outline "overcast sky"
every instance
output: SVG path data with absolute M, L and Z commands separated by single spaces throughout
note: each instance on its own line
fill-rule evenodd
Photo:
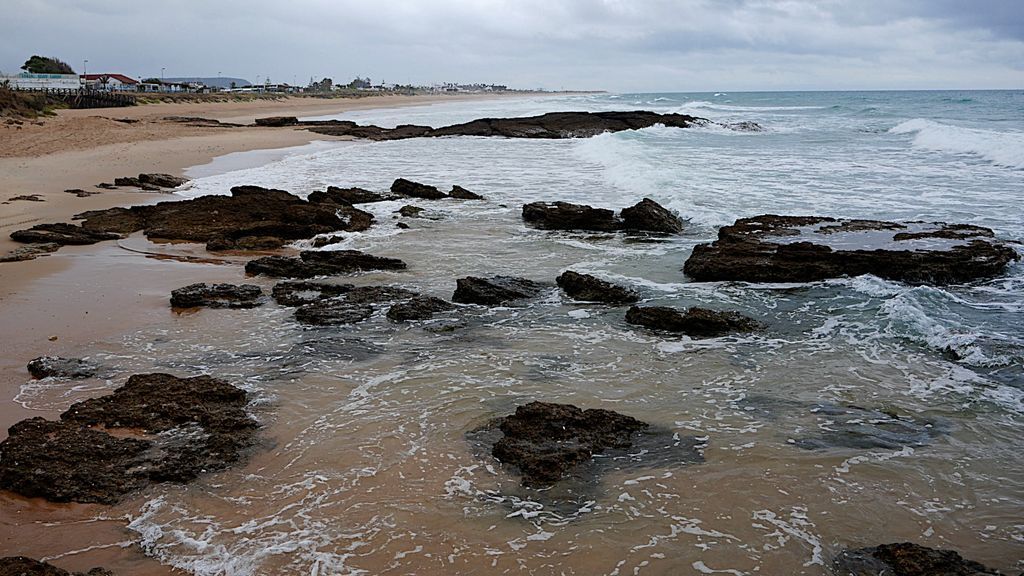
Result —
M 190 76 L 229 76 L 305 84 L 313 75 L 346 82 L 357 75 L 387 82 L 425 84 L 445 81 L 499 83 L 522 88 L 604 89 L 619 92 L 745 90 L 987 88 L 1024 88 L 1024 0 L 252 0 L 4 0 L 0 25 L 0 72 L 13 73 L 32 54 L 56 56 L 81 71 L 86 58 L 90 72 L 123 73 L 134 76 Z

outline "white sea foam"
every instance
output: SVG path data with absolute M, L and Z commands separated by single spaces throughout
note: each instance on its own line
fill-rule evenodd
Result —
M 955 126 L 920 118 L 916 118 L 902 123 L 888 130 L 892 134 L 914 134 L 912 142 L 914 147 L 931 151 L 978 156 L 995 165 L 1017 169 L 1024 169 L 1024 132 L 1016 131 L 1008 131 L 1004 132 Z

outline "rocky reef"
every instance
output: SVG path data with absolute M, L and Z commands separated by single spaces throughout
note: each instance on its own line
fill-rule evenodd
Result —
M 964 559 L 957 552 L 950 550 L 938 550 L 911 543 L 903 542 L 845 551 L 839 554 L 834 563 L 835 573 L 839 576 L 877 576 L 881 575 L 902 576 L 1000 576 L 1000 572 L 989 568 L 979 563 Z

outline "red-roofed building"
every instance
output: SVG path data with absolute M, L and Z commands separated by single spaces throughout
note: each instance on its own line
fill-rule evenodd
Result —
M 83 84 L 92 89 L 110 91 L 136 91 L 140 81 L 121 74 L 85 74 L 80 76 Z

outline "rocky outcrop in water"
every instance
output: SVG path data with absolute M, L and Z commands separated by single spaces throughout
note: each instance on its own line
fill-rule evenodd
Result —
M 405 302 L 398 303 L 391 306 L 387 313 L 387 318 L 394 322 L 402 322 L 418 320 L 427 320 L 433 317 L 436 313 L 450 310 L 454 308 L 452 304 L 442 299 L 434 297 L 421 295 L 418 295 Z
M 435 200 L 446 198 L 448 196 L 436 187 L 408 180 L 403 178 L 399 178 L 394 181 L 390 189 L 392 194 L 403 197 L 411 197 L 424 199 Z
M 32 360 L 27 364 L 27 369 L 34 378 L 39 379 L 51 377 L 71 379 L 81 379 L 94 377 L 99 369 L 97 365 L 84 359 L 49 356 L 43 356 Z
M 492 453 L 495 458 L 518 469 L 524 486 L 543 487 L 557 482 L 574 468 L 609 449 L 625 449 L 631 447 L 635 435 L 648 427 L 646 423 L 612 411 L 599 409 L 582 410 L 573 405 L 542 402 L 533 402 L 517 408 L 515 414 L 502 418 L 498 427 L 504 436 L 493 445 Z
M 311 193 L 307 198 L 310 202 L 317 203 L 332 203 L 344 206 L 356 204 L 380 202 L 395 199 L 391 196 L 386 196 L 364 189 L 356 187 L 344 188 L 330 186 L 324 191 L 316 191 Z
M 648 198 L 644 199 L 635 205 L 621 210 L 622 228 L 627 231 L 642 232 L 649 232 L 669 234 L 677 234 L 683 231 L 683 223 L 676 215 L 656 202 Z
M 0 487 L 30 497 L 41 497 L 54 502 L 90 502 L 111 504 L 126 494 L 160 482 L 187 482 L 208 471 L 224 468 L 240 459 L 244 450 L 255 443 L 257 423 L 246 414 L 246 392 L 221 380 L 206 376 L 179 378 L 166 374 L 133 375 L 125 385 L 109 395 L 73 404 L 56 422 L 37 417 L 21 421 L 10 428 L 8 437 L 0 446 Z
M 904 542 L 845 551 L 839 554 L 834 563 L 835 573 L 840 576 L 1000 576 L 1000 572 L 989 568 L 979 563 L 964 559 L 957 552 L 950 550 L 938 550 Z
M 317 133 L 338 136 L 346 136 L 376 140 L 392 140 L 422 137 L 467 136 L 552 139 L 581 138 L 591 137 L 603 133 L 646 128 L 659 124 L 671 127 L 687 128 L 693 126 L 705 126 L 711 124 L 709 120 L 681 114 L 662 114 L 646 111 L 612 111 L 608 112 L 556 112 L 530 117 L 508 118 L 485 118 L 435 129 L 427 126 L 404 125 L 389 129 L 372 126 L 359 126 L 352 122 L 340 121 L 312 121 L 298 123 Z
M 556 282 L 569 297 L 577 301 L 600 302 L 611 304 L 622 304 L 635 302 L 639 300 L 639 296 L 633 290 L 608 282 L 587 274 L 583 274 L 568 270 L 556 278 Z
M 609 232 L 621 229 L 621 223 L 611 210 L 564 202 L 532 202 L 524 205 L 522 211 L 523 220 L 528 224 L 534 227 L 549 230 L 580 230 Z
M 223 283 L 218 284 L 196 283 L 171 291 L 170 305 L 175 308 L 192 308 L 197 307 L 220 308 L 252 308 L 263 304 L 262 291 L 259 286 L 249 284 L 243 285 L 238 285 Z
M 448 195 L 453 199 L 470 200 L 484 200 L 484 197 L 458 185 L 454 185 Z
M 685 313 L 673 308 L 658 306 L 633 306 L 628 310 L 625 318 L 627 322 L 653 329 L 686 334 L 692 338 L 713 338 L 735 333 L 742 333 L 756 330 L 761 326 L 755 320 L 735 312 L 717 311 L 696 307 L 688 309 Z
M 500 306 L 535 297 L 541 293 L 545 286 L 537 282 L 523 278 L 504 276 L 496 276 L 488 278 L 476 277 L 471 277 L 457 279 L 457 286 L 452 298 L 453 302 L 468 304 L 479 304 L 487 306 Z
M 121 238 L 121 234 L 117 233 L 86 229 L 72 224 L 60 223 L 53 224 L 39 224 L 29 229 L 16 231 L 10 234 L 11 239 L 17 242 L 28 243 L 67 245 L 88 245 L 108 240 L 115 240 Z
M 357 250 L 345 250 L 341 251 L 302 251 L 298 257 L 270 256 L 249 261 L 245 267 L 246 273 L 253 275 L 262 275 L 285 278 L 310 278 L 318 276 L 328 276 L 373 270 L 401 270 L 406 268 L 406 264 L 398 259 L 374 256 Z
M 0 576 L 115 576 L 113 572 L 99 567 L 90 569 L 87 573 L 72 573 L 47 563 L 22 556 L 0 558 Z
M 367 304 L 355 303 L 342 298 L 324 300 L 300 306 L 295 312 L 295 317 L 300 323 L 319 326 L 325 326 L 351 324 L 365 320 L 373 314 L 373 307 Z
M 296 307 L 345 294 L 356 287 L 351 284 L 337 284 L 321 282 L 301 281 L 284 281 L 275 285 L 272 290 L 272 296 L 277 303 L 283 306 Z
M 696 246 L 684 266 L 684 272 L 696 281 L 804 282 L 869 273 L 884 279 L 916 283 L 944 284 L 962 282 L 998 275 L 1019 257 L 1013 248 L 995 239 L 990 229 L 975 226 L 912 222 L 885 222 L 861 220 L 838 220 L 834 218 L 765 215 L 737 220 L 733 225 L 720 228 L 716 242 Z

